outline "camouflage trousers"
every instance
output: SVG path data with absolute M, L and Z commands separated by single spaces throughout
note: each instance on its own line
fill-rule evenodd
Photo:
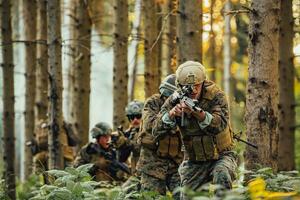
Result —
M 175 200 L 179 200 L 180 199 L 180 195 L 179 191 L 175 190 L 180 186 L 180 177 L 178 173 L 179 172 L 177 172 L 173 173 L 167 174 L 165 179 L 160 179 L 142 172 L 141 177 L 141 189 L 147 191 L 156 191 L 160 193 L 162 195 L 166 195 L 166 190 L 168 189 L 171 193 L 172 191 L 172 195 Z
M 235 173 L 237 166 L 237 158 L 234 152 L 230 151 L 222 154 L 218 160 L 209 161 L 201 162 L 195 162 L 188 160 L 183 161 L 179 168 L 179 172 L 181 179 L 181 187 L 186 187 L 195 191 L 199 189 L 204 184 L 212 181 L 213 184 L 217 184 L 222 186 L 227 189 L 232 189 L 232 181 L 236 178 Z M 189 199 L 185 193 L 181 193 L 181 199 Z

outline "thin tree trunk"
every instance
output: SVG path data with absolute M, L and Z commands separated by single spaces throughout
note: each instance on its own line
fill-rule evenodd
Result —
M 231 70 L 231 29 L 230 22 L 231 16 L 227 14 L 226 13 L 227 11 L 228 13 L 231 9 L 231 1 L 229 0 L 226 1 L 225 6 L 224 12 L 225 11 L 225 17 L 224 15 L 225 20 L 224 35 L 223 56 L 224 66 L 224 90 L 225 94 L 230 95 L 230 88 Z
M 162 57 L 163 59 L 162 52 L 162 45 L 163 39 L 162 41 L 162 36 L 157 36 L 159 37 L 157 43 L 157 56 L 158 78 L 157 76 L 159 84 L 161 82 L 162 72 Z M 160 3 L 156 3 L 157 5 L 156 10 L 157 8 L 156 12 L 158 16 L 157 24 L 157 28 L 158 32 L 164 31 L 161 29 L 163 29 L 162 24 L 163 26 L 163 19 L 162 8 L 162 4 Z
M 202 1 L 198 0 L 191 1 L 187 2 L 184 0 L 179 0 L 179 8 L 177 18 L 177 48 L 178 57 L 177 55 L 178 64 L 182 63 L 189 60 L 201 62 L 202 60 L 202 30 L 202 9 L 201 11 L 202 5 Z
M 62 74 L 61 51 L 61 30 L 60 7 L 60 0 L 48 0 L 47 11 L 48 29 L 47 27 L 48 41 L 48 53 L 49 57 L 48 61 L 49 71 L 50 95 L 50 107 L 49 117 L 50 121 L 49 128 L 49 135 L 48 139 L 49 147 L 48 146 L 49 154 L 49 158 L 48 169 L 63 169 L 63 157 L 61 145 L 61 141 L 63 140 L 62 127 L 63 122 L 62 113 Z
M 214 22 L 214 12 L 215 0 L 211 0 L 210 11 L 210 24 L 209 41 L 210 46 L 209 47 L 209 67 L 213 69 L 211 73 L 211 80 L 215 82 L 216 80 L 216 72 L 217 68 L 216 63 L 216 54 L 215 50 L 216 46 L 216 42 L 215 41 L 216 35 L 213 28 Z
M 145 98 L 146 98 L 157 92 L 160 83 L 159 80 L 158 55 L 158 47 L 157 43 L 155 44 L 158 35 L 157 26 L 156 8 L 157 4 L 156 5 L 155 1 L 143 0 L 142 5 L 142 10 L 144 14 L 144 25 L 145 41 L 144 45 L 145 57 L 145 68 L 144 72 L 145 86 L 144 90 L 145 92 Z
M 128 82 L 128 63 L 127 58 L 128 52 L 127 47 L 128 49 L 128 4 L 127 0 L 115 0 L 114 3 L 115 14 L 114 23 L 114 67 L 113 72 L 114 70 L 113 85 L 114 90 L 113 93 L 113 101 L 114 105 L 113 112 L 113 125 L 115 129 L 120 125 L 125 126 L 125 108 L 127 104 L 128 96 L 127 86 Z
M 3 157 L 4 165 L 3 176 L 5 180 L 5 184 L 7 187 L 7 191 L 8 195 L 11 199 L 15 199 L 15 171 L 14 167 L 15 155 L 15 147 L 14 140 L 15 142 L 14 115 L 15 115 L 14 110 L 14 75 L 13 52 L 12 36 L 11 13 L 11 0 L 1 0 L 0 4 L 1 8 L 1 30 L 2 44 L 2 61 L 3 89 L 3 129 L 4 133 L 3 138 L 4 148 Z
M 168 1 L 167 10 L 168 14 L 170 13 L 168 20 L 168 26 L 166 34 L 167 44 L 167 53 L 168 51 L 167 60 L 167 70 L 168 74 L 176 73 L 175 72 L 177 67 L 176 58 L 176 11 L 175 9 L 177 1 L 169 0 Z
M 294 136 L 295 132 L 295 110 L 294 83 L 294 79 L 293 50 L 293 22 L 292 1 L 281 0 L 281 10 L 280 14 L 281 18 L 280 26 L 279 49 L 279 145 L 278 166 L 278 170 L 295 170 L 295 140 Z
M 79 55 L 76 55 L 76 44 L 77 32 L 78 21 L 76 18 L 76 14 L 77 4 L 78 0 L 70 0 L 68 6 L 69 7 L 70 7 L 68 15 L 70 18 L 70 38 L 72 38 L 68 50 L 69 54 L 68 71 L 67 69 L 68 76 L 67 91 L 67 95 L 66 99 L 67 103 L 67 120 L 74 122 L 74 113 L 72 112 L 75 108 L 74 101 L 73 102 L 74 96 L 74 92 L 75 88 L 74 83 L 75 85 L 75 77 L 74 72 L 75 74 L 75 69 L 76 57 Z
M 88 13 L 88 6 L 84 0 L 78 0 L 76 3 L 75 14 L 77 23 L 75 29 L 76 33 L 74 33 L 76 37 L 75 46 L 75 56 L 76 54 L 74 65 L 74 87 L 71 100 L 73 107 L 71 111 L 75 126 L 79 134 L 81 143 L 80 146 L 82 146 L 88 142 L 89 138 L 89 114 L 90 92 L 90 79 L 91 63 L 90 59 L 91 41 L 91 21 L 90 17 Z
M 37 47 L 37 57 L 36 84 L 36 111 L 36 119 L 35 121 L 37 124 L 38 120 L 46 120 L 47 118 L 47 104 L 48 82 L 47 75 L 48 65 L 47 42 L 47 11 L 46 13 L 47 5 L 47 1 L 45 0 L 40 0 L 38 1 L 37 2 L 37 42 L 38 40 Z
M 26 71 L 25 78 L 26 83 L 25 84 L 25 141 L 30 141 L 34 136 L 34 131 L 35 123 L 34 125 L 35 118 L 34 109 L 35 101 L 36 79 L 35 73 L 36 71 L 36 20 L 36 16 L 37 11 L 36 0 L 24 0 L 23 5 L 25 37 L 27 41 L 25 44 L 25 67 Z M 25 179 L 28 178 L 32 171 L 32 154 L 29 146 L 25 145 L 25 164 L 24 162 L 25 169 Z
M 271 167 L 276 171 L 277 170 L 278 148 L 278 134 L 277 130 L 278 118 L 278 84 L 279 32 L 279 15 L 280 9 L 279 0 L 253 0 L 251 8 L 252 12 L 250 16 L 249 39 L 249 75 L 247 93 L 245 122 L 246 120 L 246 132 L 249 141 L 258 144 L 258 150 L 246 146 L 245 159 L 246 168 L 251 169 L 255 168 L 259 164 Z
M 135 50 L 135 54 L 133 68 L 131 76 L 131 87 L 129 93 L 129 101 L 131 101 L 135 99 L 135 87 L 137 75 L 137 71 L 139 58 L 139 51 L 141 47 L 140 37 L 141 33 L 142 19 L 142 11 L 141 7 L 142 5 L 141 0 L 139 0 L 134 3 L 136 3 L 135 8 L 136 9 L 135 13 L 139 12 L 138 21 L 137 19 L 136 26 L 136 30 L 135 32 L 137 40 L 136 43 Z M 137 10 L 138 8 L 138 12 Z

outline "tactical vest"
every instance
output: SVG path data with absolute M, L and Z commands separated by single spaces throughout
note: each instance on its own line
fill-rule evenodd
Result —
M 179 157 L 182 155 L 181 150 L 182 143 L 181 142 L 180 134 L 177 130 L 174 134 L 170 134 L 165 136 L 165 137 L 158 141 L 157 154 L 160 157 L 165 158 L 163 157 L 170 158 L 174 158 Z
M 181 132 L 183 137 L 185 160 L 200 161 L 215 160 L 219 158 L 220 153 L 227 151 L 232 150 L 234 146 L 233 135 L 230 128 L 229 121 L 227 127 L 221 132 L 216 135 L 211 134 L 206 132 L 201 129 L 199 125 L 199 121 L 194 117 L 190 116 L 186 116 L 184 120 L 184 127 L 180 127 Z M 221 92 L 217 86 L 211 82 L 206 82 L 204 95 L 201 97 L 201 101 L 198 105 L 204 110 L 210 112 L 210 103 L 213 99 L 217 93 Z
M 165 135 L 162 139 L 160 139 L 157 141 L 155 141 L 155 138 L 151 135 L 149 133 L 143 132 L 139 135 L 140 139 L 140 142 L 142 146 L 151 150 L 156 151 L 156 152 L 159 157 L 166 158 L 171 158 L 182 157 L 181 147 L 182 147 L 181 137 L 179 132 L 177 131 L 173 133 Z

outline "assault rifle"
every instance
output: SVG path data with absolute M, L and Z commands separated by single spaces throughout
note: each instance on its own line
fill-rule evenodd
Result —
M 172 95 L 171 104 L 174 105 L 178 104 L 180 102 L 184 102 L 191 110 L 200 112 L 204 111 L 202 109 L 196 106 L 197 100 L 194 100 L 187 96 L 192 93 L 193 89 L 193 86 L 191 85 L 184 85 L 179 92 L 176 92 Z M 181 125 L 183 128 L 184 124 L 184 112 L 182 112 L 181 117 Z
M 245 143 L 245 144 L 250 146 L 256 149 L 258 149 L 258 146 L 257 145 L 247 141 L 240 138 L 242 136 L 237 136 L 233 131 L 233 138 L 240 142 Z M 238 134 L 240 135 L 243 133 L 241 132 Z
M 130 170 L 126 164 L 122 163 L 117 160 L 116 160 L 115 156 L 114 156 L 110 153 L 103 150 L 98 144 L 93 143 L 88 146 L 89 149 L 87 150 L 92 153 L 97 153 L 97 154 L 102 156 L 106 159 L 111 161 L 111 167 L 119 169 L 128 174 L 132 174 L 130 172 Z
M 187 86 L 183 86 L 181 90 L 179 92 L 175 92 L 172 99 L 171 100 L 171 104 L 174 105 L 175 105 L 180 102 L 184 102 L 190 109 L 194 111 L 202 112 L 204 111 L 195 104 L 199 101 L 189 98 L 188 96 L 193 90 L 192 85 L 185 85 Z M 256 149 L 258 149 L 258 146 L 252 143 L 242 139 L 233 133 L 233 138 L 240 142 L 242 142 Z M 182 112 L 181 121 L 181 126 L 184 126 L 184 112 Z

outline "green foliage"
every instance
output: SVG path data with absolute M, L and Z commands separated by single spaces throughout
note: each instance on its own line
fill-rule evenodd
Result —
M 112 185 L 106 182 L 98 182 L 92 181 L 92 177 L 87 173 L 92 166 L 92 163 L 75 168 L 68 167 L 64 170 L 51 170 L 47 172 L 50 177 L 50 185 L 42 185 L 41 177 L 37 176 L 31 176 L 27 182 L 18 186 L 18 199 L 47 200 L 57 200 L 61 199 L 68 200 L 81 200 L 85 199 L 90 200 L 94 200 L 98 199 L 103 200 L 119 200 L 123 199 L 152 200 L 171 200 L 172 198 L 170 193 L 164 196 L 152 191 L 139 191 L 135 185 L 128 194 L 124 194 L 124 190 L 119 186 Z M 238 177 L 247 177 L 251 180 L 246 184 L 242 181 L 239 180 L 235 181 L 232 190 L 224 190 L 221 186 L 210 184 L 206 184 L 196 191 L 185 188 L 178 188 L 178 191 L 183 191 L 192 199 L 199 200 L 216 199 L 235 200 L 250 199 L 261 192 L 267 197 L 273 196 L 277 197 L 281 195 L 294 195 L 297 193 L 286 193 L 289 192 L 296 192 L 300 195 L 300 179 L 298 171 L 281 172 L 276 174 L 274 174 L 271 168 L 261 168 L 255 171 L 243 171 L 239 172 Z M 5 195 L 3 181 L 0 181 L 0 199 L 9 200 Z M 251 182 L 255 182 L 250 186 Z M 261 186 L 265 184 L 265 188 Z
M 295 191 L 299 193 L 300 193 L 300 181 L 299 172 L 297 171 L 285 171 L 274 174 L 272 168 L 268 168 L 263 168 L 256 171 L 257 172 L 250 171 L 247 173 L 251 176 L 249 177 L 255 178 L 259 177 L 264 179 L 266 182 L 268 191 L 281 192 L 288 192 Z
M 37 175 L 31 175 L 26 182 L 23 183 L 17 182 L 17 189 L 16 187 L 17 199 L 23 200 L 28 199 L 29 199 L 34 196 L 34 195 L 33 191 L 38 190 L 43 184 L 43 179 L 41 176 Z
M 0 199 L 3 200 L 10 200 L 10 199 L 7 194 L 5 190 L 5 183 L 4 185 L 5 181 L 6 180 L 1 179 L 0 182 Z
M 50 185 L 45 185 L 41 187 L 37 190 L 33 191 L 34 197 L 30 198 L 33 200 L 51 200 L 66 199 L 64 200 L 71 199 L 75 199 L 79 200 L 84 199 L 97 199 L 96 192 L 95 194 L 94 188 L 100 184 L 92 180 L 92 178 L 87 171 L 92 167 L 92 164 L 88 164 L 79 167 L 75 169 L 75 168 L 68 167 L 64 170 L 51 170 L 46 173 L 49 175 Z

